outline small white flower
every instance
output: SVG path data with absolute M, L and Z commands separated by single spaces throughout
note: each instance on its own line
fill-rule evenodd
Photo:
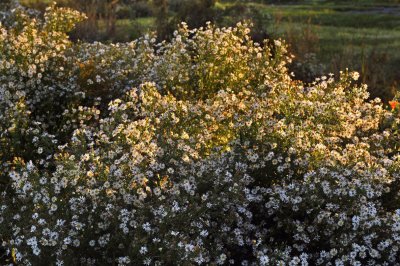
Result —
M 141 253 L 139 254 L 143 254 L 142 255 L 147 253 L 148 251 L 147 247 L 143 246 L 141 247 L 139 252 Z
M 261 255 L 259 259 L 260 265 L 267 265 L 269 262 L 269 257 L 265 255 Z

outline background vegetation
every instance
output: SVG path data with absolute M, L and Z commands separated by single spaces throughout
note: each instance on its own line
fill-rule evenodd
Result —
M 246 18 L 253 22 L 252 37 L 258 42 L 267 37 L 283 37 L 288 41 L 291 51 L 296 57 L 291 68 L 299 79 L 310 82 L 318 75 L 332 73 L 338 74 L 340 69 L 350 68 L 361 72 L 361 81 L 367 83 L 372 97 L 380 97 L 385 101 L 391 99 L 400 85 L 400 54 L 396 51 L 400 50 L 400 9 L 398 0 L 377 1 L 373 0 L 343 1 L 310 1 L 300 0 L 240 1 L 226 0 L 222 1 L 210 0 L 76 0 L 60 0 L 58 4 L 71 7 L 86 13 L 89 18 L 72 33 L 74 40 L 123 42 L 132 40 L 148 32 L 157 31 L 159 40 L 170 38 L 179 21 L 186 21 L 190 27 L 204 26 L 206 21 L 211 21 L 219 26 L 231 26 Z M 21 0 L 22 4 L 28 7 L 43 10 L 50 0 Z

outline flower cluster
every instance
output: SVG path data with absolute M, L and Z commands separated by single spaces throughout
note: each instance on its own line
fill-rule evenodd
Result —
M 13 25 L 0 27 L 0 159 L 0 233 L 3 263 L 29 265 L 182 265 L 396 265 L 400 253 L 399 136 L 396 132 L 400 122 L 397 112 L 385 109 L 379 99 L 369 100 L 365 85 L 357 85 L 358 73 L 345 71 L 338 77 L 322 76 L 309 85 L 292 79 L 286 66 L 291 60 L 283 40 L 267 41 L 261 44 L 251 41 L 247 25 L 239 24 L 233 28 L 216 28 L 209 24 L 203 28 L 191 30 L 183 23 L 170 42 L 157 43 L 152 34 L 127 44 L 71 43 L 66 34 L 83 16 L 77 12 L 52 6 L 41 21 L 20 13 Z

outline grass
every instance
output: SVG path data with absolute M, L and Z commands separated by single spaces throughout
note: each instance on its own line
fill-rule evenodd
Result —
M 397 15 L 383 13 L 379 10 L 369 8 L 368 10 L 358 9 L 358 10 L 354 8 L 346 10 L 344 7 L 340 8 L 337 7 L 333 8 L 316 8 L 313 6 L 307 7 L 303 5 L 301 6 L 267 6 L 261 7 L 264 12 L 270 14 L 278 14 L 283 17 L 284 20 L 290 20 L 296 22 L 302 22 L 311 17 L 311 23 L 321 25 L 343 27 L 372 28 L 400 29 L 400 9 L 394 8 L 392 10 L 399 12 Z
M 366 1 L 357 5 L 344 3 L 330 3 L 287 5 L 267 5 L 250 3 L 266 14 L 271 14 L 275 21 L 267 26 L 274 37 L 283 37 L 291 43 L 294 51 L 298 53 L 298 57 L 305 53 L 310 52 L 316 53 L 318 59 L 327 67 L 326 71 L 337 73 L 339 69 L 350 68 L 360 71 L 364 82 L 368 83 L 372 89 L 372 96 L 379 96 L 386 100 L 392 98 L 394 89 L 400 90 L 400 55 L 399 51 L 400 47 L 400 7 L 387 3 L 379 4 Z
M 115 36 L 114 41 L 119 41 L 132 40 L 138 38 L 144 34 L 144 33 L 149 31 L 153 29 L 155 18 L 151 17 L 141 17 L 143 18 L 138 18 L 134 20 L 127 19 L 123 19 L 117 20 L 116 27 L 116 32 Z

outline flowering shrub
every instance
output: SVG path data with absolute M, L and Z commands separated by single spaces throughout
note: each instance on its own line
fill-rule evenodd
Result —
M 147 36 L 128 44 L 71 43 L 65 34 L 84 16 L 76 12 L 51 6 L 42 22 L 20 13 L 12 26 L 2 26 L 0 38 L 0 127 L 1 169 L 0 237 L 4 251 L 3 262 L 27 265 L 139 265 L 207 264 L 274 265 L 395 265 L 400 254 L 400 220 L 398 134 L 398 109 L 386 110 L 379 99 L 369 100 L 365 85 L 357 85 L 358 73 L 346 71 L 336 80 L 332 75 L 322 77 L 308 85 L 292 79 L 285 65 L 292 60 L 282 39 L 256 44 L 249 38 L 247 25 L 219 29 L 209 24 L 204 28 L 189 30 L 183 23 L 170 42 L 156 43 L 154 36 Z

